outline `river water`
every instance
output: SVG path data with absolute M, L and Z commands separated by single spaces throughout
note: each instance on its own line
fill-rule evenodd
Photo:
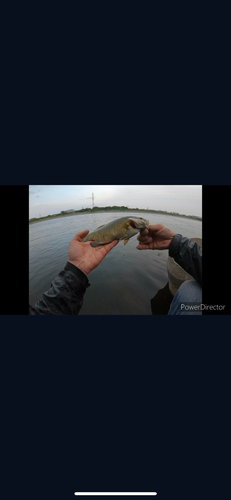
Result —
M 167 266 L 168 250 L 159 251 L 148 250 L 142 251 L 136 250 L 137 236 L 133 236 L 124 247 L 123 241 L 108 253 L 99 266 L 88 275 L 91 286 L 86 289 L 83 306 L 79 314 L 86 315 L 151 315 L 150 301 L 160 289 L 164 287 L 168 281 Z M 144 212 L 125 213 L 121 212 L 84 214 L 49 220 L 29 225 L 29 302 L 32 306 L 40 298 L 41 294 L 49 288 L 52 281 L 64 267 L 67 261 L 69 242 L 77 232 L 87 229 L 91 231 L 102 225 L 125 215 L 131 215 L 149 219 L 150 225 L 160 223 L 170 228 L 175 232 L 187 237 L 197 237 L 202 238 L 202 222 L 197 220 L 159 214 L 148 214 Z

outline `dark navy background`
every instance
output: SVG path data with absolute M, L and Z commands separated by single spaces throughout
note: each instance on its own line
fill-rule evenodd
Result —
M 229 353 L 230 341 L 224 317 L 183 318 L 180 322 L 177 318 L 137 318 L 135 322 L 129 317 L 124 326 L 118 316 L 111 323 L 105 316 L 96 321 L 92 318 L 76 317 L 70 318 L 50 317 L 46 318 L 6 317 L 1 319 L 2 387 L 2 428 L 4 432 L 4 463 L 8 468 L 8 485 L 16 485 L 24 498 L 30 497 L 32 491 L 35 498 L 72 498 L 74 491 L 157 491 L 160 498 L 167 498 L 174 492 L 174 498 L 183 498 L 188 491 L 188 498 L 206 497 L 207 485 L 212 480 L 213 490 L 219 493 L 221 476 L 225 478 L 229 462 L 222 459 L 227 440 L 227 425 L 229 421 L 229 395 L 228 384 L 230 372 Z
M 210 315 L 199 317 L 114 317 L 28 317 L 28 184 L 210 184 L 203 192 L 203 302 L 208 303 L 229 303 L 230 177 L 230 154 L 225 150 L 228 140 L 226 85 L 229 89 L 225 48 L 229 46 L 224 25 L 227 14 L 222 10 L 222 36 L 217 32 L 218 12 L 206 11 L 183 13 L 166 7 L 163 17 L 145 11 L 143 20 L 140 7 L 118 12 L 120 23 L 113 25 L 117 9 L 105 19 L 105 6 L 93 5 L 85 13 L 68 11 L 68 20 L 57 8 L 32 15 L 20 24 L 19 13 L 11 12 L 4 51 L 7 67 L 3 69 L 5 115 L 3 108 L 1 184 L 1 349 L 2 387 L 1 391 L 3 478 L 6 488 L 3 498 L 74 499 L 74 491 L 158 491 L 157 499 L 225 498 L 230 489 L 227 453 L 229 439 L 230 319 L 227 315 Z

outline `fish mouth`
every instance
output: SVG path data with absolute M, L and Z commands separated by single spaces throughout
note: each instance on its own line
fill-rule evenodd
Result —
M 149 223 L 149 221 L 145 219 L 144 219 L 141 217 L 134 217 L 134 221 L 133 218 L 129 218 L 129 222 L 130 226 L 134 228 L 135 229 L 149 229 L 148 225 Z M 135 220 L 137 220 L 138 218 L 139 220 L 144 222 L 144 227 L 140 228 L 135 224 Z

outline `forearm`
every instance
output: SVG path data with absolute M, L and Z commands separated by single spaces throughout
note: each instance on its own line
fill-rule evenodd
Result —
M 176 234 L 173 238 L 170 244 L 169 249 L 169 253 L 170 257 L 173 257 L 176 262 L 187 272 L 202 286 L 202 247 L 195 242 L 179 234 Z
M 66 266 L 52 282 L 49 290 L 43 293 L 40 300 L 30 309 L 29 314 L 32 315 L 77 315 L 82 307 L 83 301 L 83 297 L 87 287 L 90 286 L 88 279 L 85 274 L 71 263 L 67 262 Z

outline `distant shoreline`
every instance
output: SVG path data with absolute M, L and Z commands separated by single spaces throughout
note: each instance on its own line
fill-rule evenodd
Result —
M 151 210 L 139 209 L 131 209 L 123 210 L 118 207 L 118 209 L 108 209 L 106 210 L 102 209 L 92 210 L 81 211 L 72 213 L 62 214 L 56 214 L 49 216 L 39 218 L 36 220 L 29 220 L 29 224 L 33 224 L 41 222 L 48 220 L 60 218 L 65 217 L 75 216 L 87 214 L 104 213 L 122 212 L 125 213 L 134 212 L 144 212 L 152 214 L 163 215 L 167 215 L 184 218 L 192 219 L 200 221 L 202 221 L 202 217 L 200 217 L 175 213 L 164 211 Z

